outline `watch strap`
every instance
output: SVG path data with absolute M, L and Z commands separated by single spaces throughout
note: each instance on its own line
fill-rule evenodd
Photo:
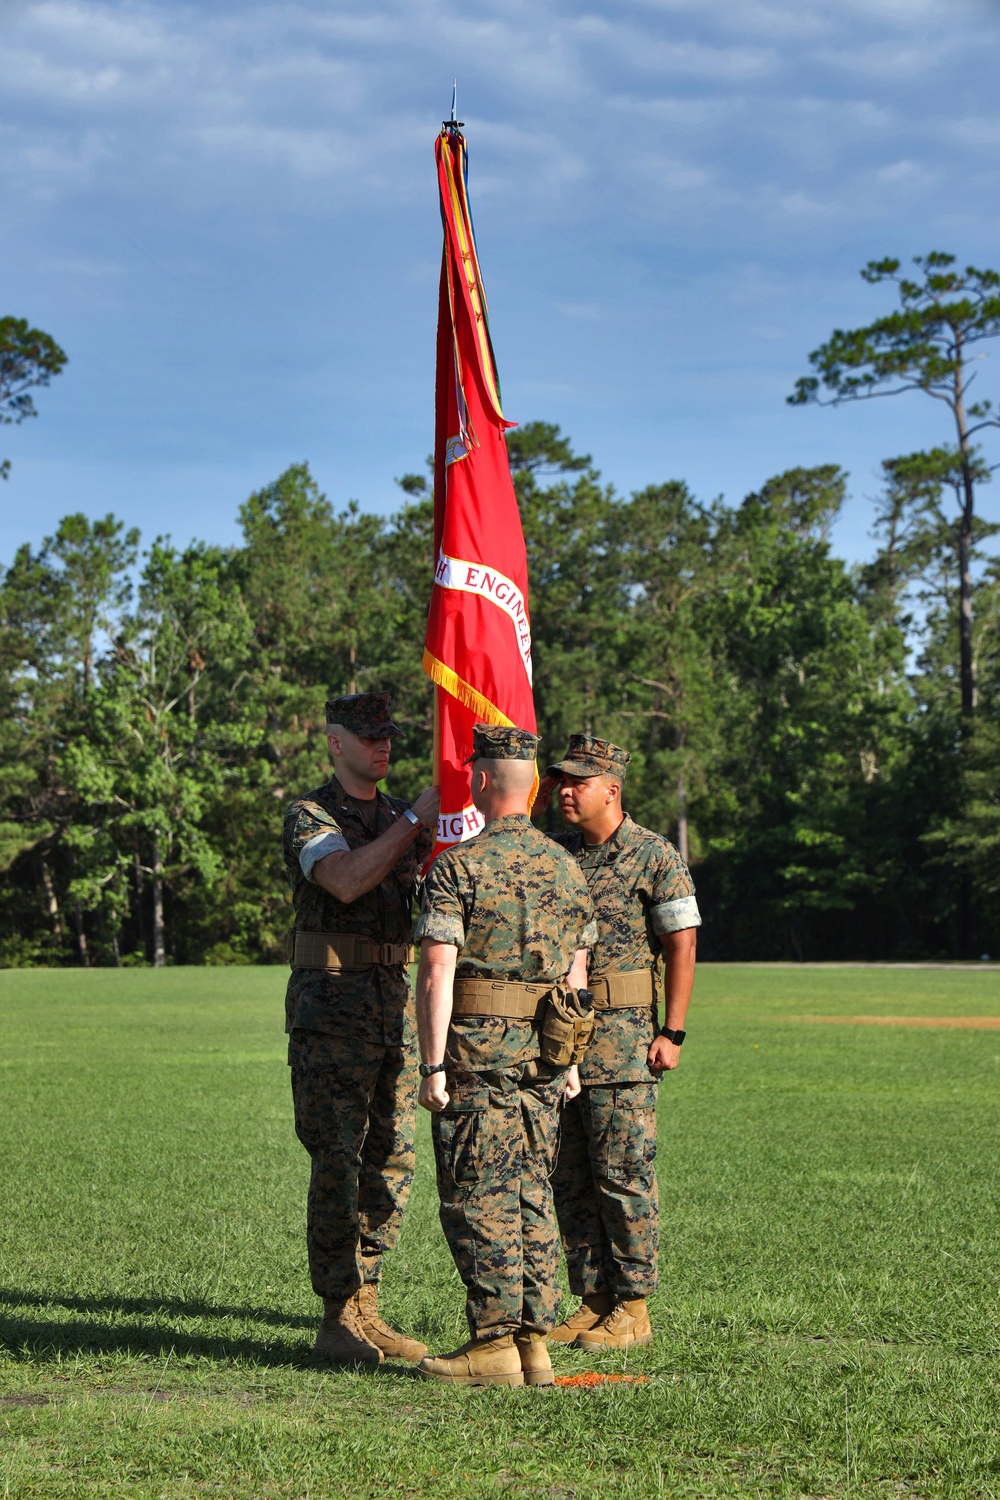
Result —
M 660 1030 L 659 1035 L 665 1038 L 675 1045 L 681 1046 L 686 1036 L 686 1031 L 682 1030 L 673 1030 L 664 1026 Z
M 421 827 L 421 820 L 413 811 L 411 807 L 404 810 L 403 815 L 414 827 Z
M 446 1066 L 444 1062 L 433 1064 L 421 1062 L 418 1069 L 421 1078 L 427 1078 L 439 1072 L 445 1071 Z

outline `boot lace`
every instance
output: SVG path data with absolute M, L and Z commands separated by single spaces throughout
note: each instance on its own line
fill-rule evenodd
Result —
M 377 1292 L 369 1289 L 369 1284 L 364 1284 L 358 1294 L 357 1307 L 361 1320 L 380 1333 L 395 1338 L 400 1336 L 388 1325 L 378 1312 L 377 1301 Z

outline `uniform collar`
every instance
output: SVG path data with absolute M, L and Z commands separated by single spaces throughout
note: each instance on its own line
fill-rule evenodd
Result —
M 588 844 L 580 833 L 580 852 L 591 857 L 600 858 L 604 860 L 616 855 L 630 840 L 632 831 L 635 826 L 629 814 L 625 813 L 622 821 L 609 838 L 597 844 Z
M 504 815 L 489 822 L 484 829 L 484 833 L 505 832 L 532 826 L 530 818 L 527 813 L 522 814 L 512 814 Z
M 356 804 L 357 799 L 352 799 L 340 783 L 335 774 L 327 784 L 331 801 L 339 811 L 363 820 L 363 816 Z M 385 797 L 376 786 L 375 804 L 378 809 Z

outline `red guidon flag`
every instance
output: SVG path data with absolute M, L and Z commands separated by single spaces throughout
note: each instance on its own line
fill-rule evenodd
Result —
M 478 834 L 484 821 L 472 804 L 470 768 L 464 764 L 472 749 L 472 726 L 478 721 L 535 731 L 525 543 L 506 450 L 504 417 L 467 194 L 467 151 L 459 129 L 446 125 L 436 141 L 436 156 L 444 236 L 437 341 L 435 476 L 435 570 L 423 659 L 424 669 L 436 685 L 435 777 L 442 791 L 441 813 L 434 852 Z

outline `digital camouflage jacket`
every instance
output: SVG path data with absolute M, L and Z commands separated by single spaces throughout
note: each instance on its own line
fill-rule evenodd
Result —
M 413 902 L 423 865 L 430 851 L 431 834 L 425 829 L 379 885 L 350 904 L 342 903 L 311 879 L 312 861 L 338 849 L 352 850 L 372 842 L 401 817 L 409 802 L 377 792 L 377 825 L 371 830 L 334 776 L 322 786 L 289 804 L 283 826 L 283 854 L 286 872 L 292 885 L 296 930 L 338 932 L 365 935 L 376 943 L 411 943 Z M 411 993 L 406 967 L 373 965 L 368 969 L 340 971 L 293 969 L 286 992 L 286 1030 L 299 1029 L 358 1037 L 383 1045 L 402 1045 L 405 1009 Z
M 575 857 L 590 889 L 597 919 L 598 940 L 591 953 L 590 973 L 593 978 L 614 970 L 654 969 L 661 950 L 661 935 L 701 925 L 693 881 L 676 848 L 667 839 L 637 824 L 627 814 L 613 835 L 603 843 L 589 846 L 578 829 L 555 835 L 555 841 Z M 645 1058 L 657 1029 L 655 1007 L 599 1012 L 595 1036 L 580 1067 L 581 1081 L 589 1086 L 651 1081 Z
M 478 837 L 441 852 L 428 872 L 415 936 L 454 944 L 458 949 L 457 976 L 506 979 L 531 983 L 563 980 L 579 948 L 590 948 L 598 938 L 590 895 L 576 862 L 535 827 L 526 815 L 510 815 L 491 821 Z M 510 1069 L 538 1056 L 537 1034 L 531 1021 L 456 1016 L 449 1031 L 446 1060 L 457 1071 Z

